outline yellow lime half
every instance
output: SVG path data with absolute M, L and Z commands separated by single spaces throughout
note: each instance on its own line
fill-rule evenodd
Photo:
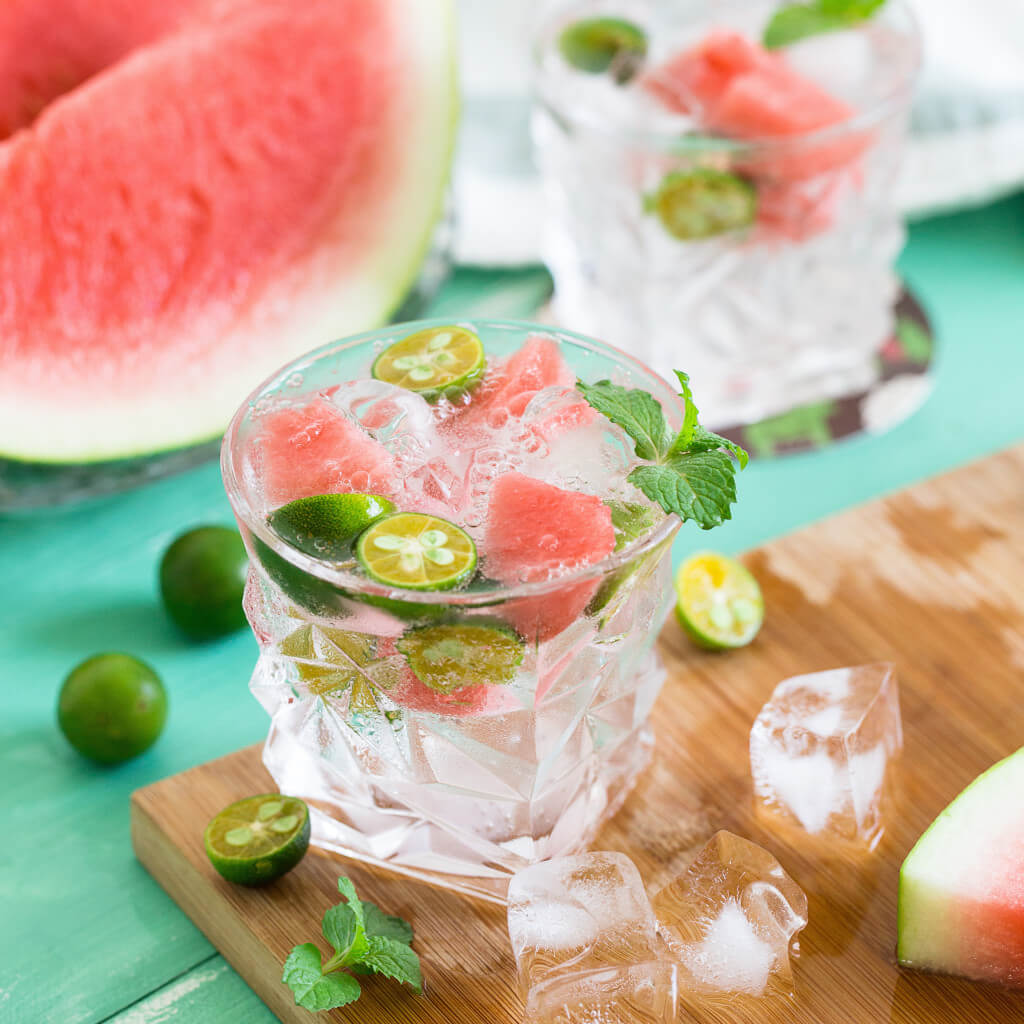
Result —
M 724 555 L 708 551 L 692 554 L 680 567 L 676 576 L 677 616 L 682 626 L 696 644 L 711 650 L 733 649 L 749 644 L 760 630 L 764 616 L 764 603 L 760 588 L 755 578 L 741 563 Z
M 424 591 L 444 590 L 453 588 L 473 574 L 477 564 L 477 552 L 474 542 L 465 531 L 444 519 L 420 513 L 397 513 L 378 520 L 359 536 L 356 546 L 356 557 L 368 576 L 377 581 L 395 588 Z
M 480 338 L 467 328 L 454 325 L 447 325 L 418 331 L 392 344 L 379 355 L 373 364 L 372 373 L 374 378 L 419 393 L 430 402 L 443 396 L 451 398 L 471 387 L 482 377 L 485 367 L 485 352 Z

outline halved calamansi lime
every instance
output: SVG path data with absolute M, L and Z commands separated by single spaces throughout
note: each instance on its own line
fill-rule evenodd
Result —
M 486 361 L 484 349 L 479 337 L 472 330 L 456 325 L 446 325 L 423 329 L 393 343 L 376 358 L 371 372 L 374 378 L 418 393 L 431 402 L 443 396 L 451 398 L 471 387 L 483 376 Z
M 263 794 L 239 800 L 225 808 L 211 820 L 204 834 L 206 852 L 215 869 L 227 880 L 243 885 L 256 886 L 268 883 L 284 875 L 300 861 L 307 851 L 310 837 L 310 823 L 308 807 L 301 799 L 276 794 Z
M 573 22 L 562 31 L 558 41 L 559 50 L 566 61 L 575 69 L 593 74 L 609 72 L 621 85 L 633 77 L 642 65 L 647 52 L 647 35 L 639 26 L 620 18 L 600 16 Z
M 397 644 L 413 672 L 422 683 L 437 693 L 450 694 L 471 686 L 508 684 L 514 679 L 516 670 L 523 660 L 525 649 L 524 641 L 510 628 L 469 623 L 454 623 L 428 626 L 407 631 Z
M 715 650 L 738 648 L 750 643 L 759 631 L 764 617 L 763 597 L 756 579 L 742 564 L 727 556 L 711 552 L 698 552 L 685 560 L 676 574 L 677 616 L 684 629 L 699 646 Z
M 646 210 L 656 214 L 667 232 L 680 241 L 700 240 L 749 227 L 754 221 L 757 211 L 757 191 L 751 183 L 736 174 L 711 168 L 697 168 L 692 170 L 670 172 L 663 180 L 656 191 L 646 199 Z
M 342 561 L 352 557 L 352 545 L 360 533 L 380 517 L 395 511 L 395 506 L 388 498 L 379 495 L 356 493 L 314 495 L 294 500 L 272 512 L 268 518 L 268 523 L 277 534 L 294 548 L 314 557 L 330 561 Z
M 444 519 L 421 513 L 397 513 L 378 520 L 359 536 L 356 546 L 356 557 L 369 578 L 394 588 L 423 591 L 445 590 L 454 587 L 472 575 L 477 565 L 477 554 L 474 542 L 465 531 Z

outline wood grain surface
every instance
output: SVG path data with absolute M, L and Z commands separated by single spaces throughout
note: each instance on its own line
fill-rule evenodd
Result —
M 632 797 L 593 846 L 629 853 L 653 891 L 679 872 L 714 830 L 727 828 L 770 848 L 810 896 L 810 924 L 801 937 L 796 1003 L 736 1003 L 725 1009 L 691 1007 L 696 1020 L 717 1024 L 1020 1024 L 1024 1019 L 1024 992 L 904 971 L 894 964 L 898 865 L 933 817 L 976 775 L 1024 742 L 1024 451 L 1018 448 L 829 520 L 751 552 L 745 559 L 762 583 L 769 618 L 753 646 L 724 656 L 694 652 L 673 623 L 666 625 L 660 644 L 671 676 L 655 710 L 656 755 Z M 312 1020 L 279 981 L 281 965 L 292 944 L 317 938 L 322 911 L 336 900 L 336 876 L 349 873 L 364 896 L 413 922 L 427 980 L 425 997 L 371 979 L 359 1003 L 321 1018 L 363 1024 L 514 1024 L 521 1016 L 502 909 L 315 851 L 270 889 L 250 891 L 222 882 L 205 859 L 201 836 L 207 820 L 229 801 L 273 787 L 253 746 L 135 792 L 132 807 L 132 835 L 138 857 L 282 1021 L 298 1024 Z M 898 666 L 906 739 L 897 785 L 897 805 L 876 853 L 866 854 L 764 827 L 752 813 L 747 747 L 748 727 L 777 682 L 791 674 L 886 659 Z

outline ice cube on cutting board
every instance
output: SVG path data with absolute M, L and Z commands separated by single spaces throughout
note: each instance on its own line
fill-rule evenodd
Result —
M 535 864 L 515 874 L 508 890 L 508 928 L 524 993 L 550 976 L 564 977 L 603 968 L 635 965 L 657 959 L 657 923 L 640 874 L 630 858 L 618 853 L 594 852 Z
M 653 898 L 653 907 L 672 960 L 680 967 L 679 985 L 683 991 L 699 995 L 740 994 L 749 996 L 790 995 L 794 987 L 789 955 L 792 941 L 808 922 L 807 897 L 769 851 L 724 829 L 713 836 L 684 874 L 668 884 Z
M 678 1006 L 677 969 L 672 963 L 652 961 L 644 963 L 579 972 L 553 973 L 529 991 L 523 1024 L 673 1024 L 694 1019 Z
M 882 836 L 887 790 L 892 784 L 893 760 L 903 746 L 897 682 L 891 664 L 879 663 L 796 676 L 780 683 L 758 716 L 750 734 L 750 755 L 755 797 L 760 811 L 798 825 L 811 834 L 827 834 L 873 847 Z

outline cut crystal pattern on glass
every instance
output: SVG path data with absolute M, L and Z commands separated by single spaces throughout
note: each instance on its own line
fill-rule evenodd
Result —
M 652 901 L 661 934 L 680 969 L 679 985 L 683 991 L 706 997 L 739 994 L 754 997 L 792 995 L 793 988 L 789 949 L 797 933 L 808 924 L 807 897 L 770 852 L 728 831 L 720 831 L 710 840 L 685 873 L 662 889 Z
M 760 812 L 796 825 L 813 834 L 826 834 L 874 847 L 883 834 L 885 809 L 893 773 L 893 760 L 903 746 L 897 682 L 891 665 L 880 663 L 792 677 L 779 685 L 756 719 L 750 735 L 750 754 L 755 796 Z

